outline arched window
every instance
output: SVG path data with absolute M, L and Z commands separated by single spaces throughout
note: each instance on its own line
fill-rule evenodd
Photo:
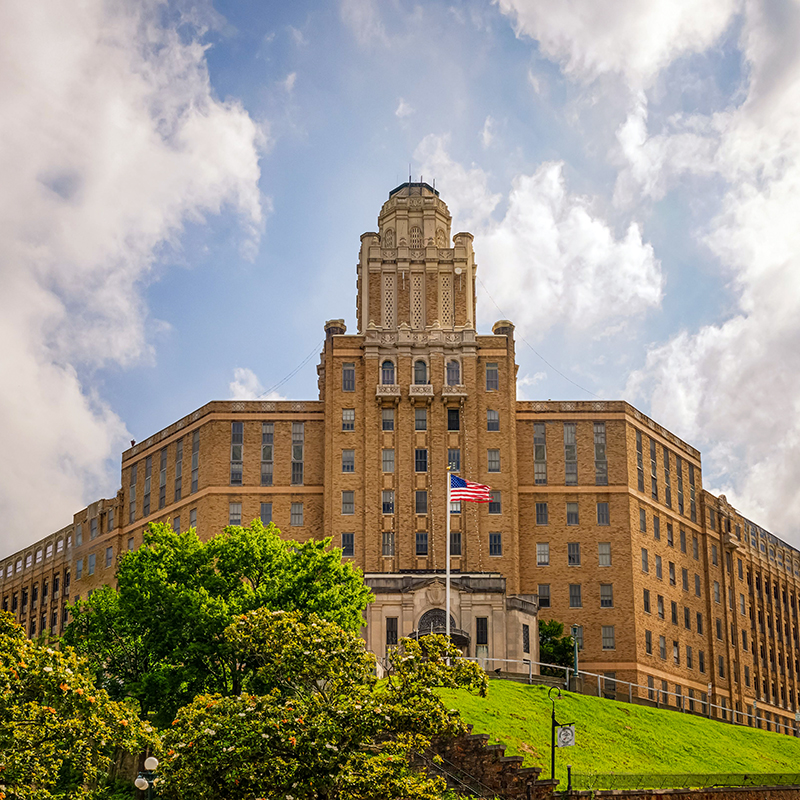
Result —
M 411 228 L 410 233 L 410 244 L 411 248 L 416 249 L 420 249 L 422 246 L 422 232 L 420 228 L 415 226 Z
M 414 367 L 414 383 L 417 385 L 423 385 L 427 384 L 427 366 L 424 360 L 416 360 Z
M 452 360 L 447 363 L 446 372 L 446 381 L 448 386 L 456 386 L 460 384 L 460 366 L 457 360 Z
M 385 360 L 382 365 L 382 374 L 381 381 L 383 385 L 395 385 L 395 366 L 393 362 L 389 360 Z
M 446 630 L 446 613 L 444 609 L 434 608 L 424 613 L 420 619 L 418 625 L 418 631 L 420 635 Z M 454 617 L 450 614 L 450 624 L 451 630 L 455 630 L 456 626 Z
M 388 228 L 385 232 L 383 238 L 383 246 L 386 248 L 394 248 L 395 244 L 394 231 L 392 228 Z

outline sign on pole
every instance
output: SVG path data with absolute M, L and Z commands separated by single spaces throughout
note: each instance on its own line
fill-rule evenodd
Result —
M 560 747 L 575 746 L 575 727 L 573 723 L 568 725 L 561 725 L 558 730 L 557 737 L 557 746 Z

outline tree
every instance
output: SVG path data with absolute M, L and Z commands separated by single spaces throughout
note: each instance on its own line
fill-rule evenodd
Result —
M 483 671 L 440 636 L 423 637 L 420 642 L 404 639 L 391 677 L 380 682 L 374 675 L 375 660 L 358 637 L 314 615 L 304 620 L 298 613 L 270 612 L 263 608 L 238 618 L 225 633 L 236 655 L 250 666 L 244 692 L 236 696 L 202 695 L 179 711 L 166 736 L 158 790 L 165 800 L 193 797 L 197 800 L 255 800 L 268 797 L 289 800 L 370 800 L 399 798 L 431 800 L 445 796 L 444 781 L 412 768 L 412 753 L 425 750 L 434 735 L 456 734 L 466 729 L 456 710 L 447 710 L 435 691 L 437 686 L 460 687 L 486 695 L 486 679 Z
M 9 613 L 0 612 L 0 799 L 31 800 L 91 798 L 101 795 L 105 775 L 118 749 L 137 754 L 147 747 L 158 747 L 158 738 L 152 726 L 139 720 L 135 709 L 110 700 L 106 692 L 95 687 L 90 667 L 71 648 L 65 647 L 58 651 L 31 641 Z
M 341 551 L 330 547 L 330 540 L 301 542 L 283 540 L 274 524 L 265 528 L 258 519 L 247 527 L 230 526 L 206 543 L 201 543 L 194 530 L 179 534 L 166 524 L 149 525 L 141 548 L 122 557 L 117 570 L 117 588 L 105 587 L 71 609 L 73 618 L 64 639 L 87 656 L 100 683 L 115 697 L 135 696 L 144 712 L 153 712 L 158 724 L 168 724 L 179 708 L 201 693 L 239 694 L 246 667 L 232 653 L 223 631 L 240 615 L 256 608 L 296 611 L 303 617 L 314 613 L 354 633 L 363 625 L 362 612 L 372 597 L 357 568 L 341 561 Z
M 572 635 L 564 635 L 564 624 L 555 620 L 539 620 L 539 629 L 540 659 L 542 663 L 569 667 L 573 666 L 573 651 L 574 645 Z M 549 670 L 545 666 L 542 673 L 563 676 L 563 670 Z

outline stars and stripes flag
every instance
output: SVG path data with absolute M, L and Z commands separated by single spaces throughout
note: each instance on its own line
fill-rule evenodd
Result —
M 491 501 L 491 487 L 466 480 L 456 475 L 450 474 L 450 501 L 461 501 L 487 503 Z

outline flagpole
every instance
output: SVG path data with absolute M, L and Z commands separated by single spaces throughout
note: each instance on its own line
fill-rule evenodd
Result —
M 451 633 L 450 622 L 451 594 L 451 580 L 450 567 L 451 553 L 450 530 L 451 522 L 450 518 L 451 504 L 451 481 L 450 466 L 448 462 L 447 475 L 447 490 L 446 495 L 447 499 L 446 516 L 446 616 L 446 634 L 449 646 Z

